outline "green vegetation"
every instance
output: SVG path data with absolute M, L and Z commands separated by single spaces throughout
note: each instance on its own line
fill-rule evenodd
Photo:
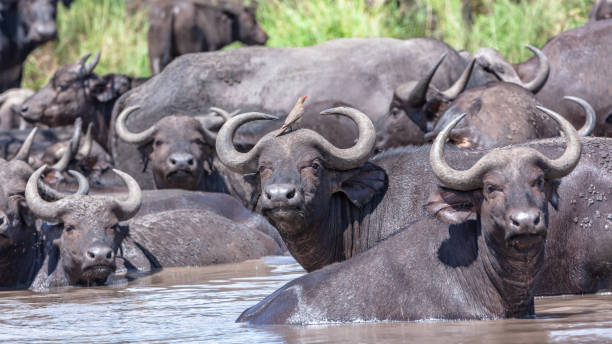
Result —
M 270 37 L 269 46 L 302 46 L 316 44 L 331 39 L 343 37 L 388 37 L 403 38 L 429 36 L 444 40 L 455 48 L 473 51 L 482 46 L 492 47 L 503 53 L 510 61 L 517 62 L 528 58 L 531 53 L 523 47 L 526 43 L 541 47 L 549 38 L 562 31 L 581 25 L 586 21 L 593 0 L 393 0 L 381 5 L 369 5 L 367 0 L 259 0 L 258 19 Z M 102 74 L 113 72 L 140 76 L 149 75 L 146 44 L 147 16 L 144 12 L 127 17 L 124 0 L 76 0 L 69 10 L 60 6 L 58 13 L 58 27 L 60 40 L 40 48 L 27 59 L 24 86 L 37 88 L 46 82 L 58 65 L 75 62 L 87 52 L 102 51 L 102 59 L 95 72 Z

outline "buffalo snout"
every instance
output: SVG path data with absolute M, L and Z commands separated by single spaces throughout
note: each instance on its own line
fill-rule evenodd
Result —
M 197 167 L 196 160 L 194 156 L 189 153 L 174 153 L 169 156 L 167 162 L 170 168 L 174 171 L 194 171 Z
M 44 42 L 56 39 L 57 37 L 57 31 L 55 22 L 52 21 L 48 22 L 40 22 L 35 24 L 32 28 L 30 32 L 30 40 L 37 42 Z
M 546 236 L 546 231 L 547 227 L 544 218 L 544 214 L 540 209 L 534 208 L 529 208 L 525 209 L 515 209 L 508 212 L 506 223 L 507 227 L 506 234 L 506 239 L 508 243 L 518 249 L 526 249 L 542 241 Z
M 298 208 L 301 204 L 303 198 L 301 193 L 295 185 L 289 184 L 272 184 L 266 186 L 264 189 L 263 206 L 268 209 L 275 208 Z
M 111 265 L 114 261 L 114 254 L 113 250 L 109 245 L 101 244 L 95 244 L 86 249 L 85 262 L 86 267 L 92 266 L 103 265 Z

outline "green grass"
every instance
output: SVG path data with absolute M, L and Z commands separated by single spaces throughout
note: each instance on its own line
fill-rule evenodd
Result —
M 402 0 L 399 8 L 394 0 L 384 5 L 371 6 L 364 0 L 259 0 L 258 20 L 270 36 L 269 46 L 307 46 L 342 37 L 388 37 L 403 38 L 429 36 L 444 40 L 456 49 L 466 49 L 472 51 L 485 46 L 497 49 L 512 62 L 518 62 L 530 57 L 531 53 L 523 46 L 528 43 L 540 47 L 550 38 L 560 32 L 581 25 L 586 21 L 592 0 Z M 58 28 L 60 40 L 37 49 L 27 60 L 23 86 L 37 88 L 44 84 L 59 65 L 74 62 L 87 52 L 102 51 L 102 59 L 95 72 L 101 74 L 113 72 L 141 76 L 149 75 L 146 43 L 147 15 L 143 12 L 130 17 L 126 15 L 124 0 L 76 0 L 69 11 L 61 6 L 58 12 Z M 465 14 L 468 7 L 472 9 L 471 21 Z M 233 43 L 232 47 L 241 46 Z
M 90 52 L 94 54 L 98 51 L 102 52 L 101 59 L 95 71 L 100 74 L 113 73 L 121 73 L 133 75 L 145 75 L 149 74 L 146 37 L 148 26 L 147 14 L 141 13 L 128 17 L 125 12 L 125 0 L 78 0 L 74 2 L 69 10 L 59 5 L 58 12 L 58 27 L 59 41 L 50 43 L 36 50 L 26 61 L 23 86 L 27 87 L 38 88 L 47 82 L 59 65 L 76 62 L 82 56 Z

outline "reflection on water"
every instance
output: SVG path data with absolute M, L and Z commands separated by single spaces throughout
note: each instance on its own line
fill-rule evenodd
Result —
M 296 327 L 284 326 L 262 327 L 256 328 L 234 323 L 240 313 L 285 283 L 303 274 L 303 270 L 289 257 L 272 257 L 238 264 L 196 268 L 167 269 L 160 273 L 125 284 L 120 283 L 109 287 L 87 288 L 69 288 L 51 293 L 11 292 L 0 292 L 0 342 L 75 342 L 79 343 L 154 342 L 274 343 L 278 342 L 317 343 L 338 342 L 351 343 L 396 342 L 400 340 L 427 343 L 501 343 L 612 342 L 612 295 L 569 296 L 537 299 L 536 303 L 537 319 L 515 319 L 499 321 L 470 321 L 362 324 Z

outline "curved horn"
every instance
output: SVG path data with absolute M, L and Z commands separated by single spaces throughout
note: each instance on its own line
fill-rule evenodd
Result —
M 566 142 L 566 149 L 562 156 L 554 160 L 548 159 L 542 155 L 540 159 L 546 172 L 546 176 L 550 179 L 560 178 L 570 173 L 575 168 L 579 161 L 581 156 L 581 150 L 582 146 L 578 132 L 575 129 L 572 124 L 559 114 L 546 108 L 539 106 L 535 106 L 541 111 L 542 111 L 551 117 L 557 122 L 565 136 Z
M 535 93 L 541 89 L 545 83 L 548 77 L 550 70 L 550 65 L 548 59 L 544 53 L 540 50 L 530 45 L 525 46 L 534 53 L 538 57 L 539 63 L 539 68 L 537 73 L 535 77 L 529 82 L 521 84 L 523 87 L 532 92 Z
M 62 207 L 58 204 L 54 204 L 46 201 L 40 196 L 38 189 L 38 182 L 42 173 L 44 172 L 48 165 L 43 165 L 31 175 L 27 183 L 25 191 L 25 196 L 29 209 L 38 217 L 46 221 L 55 222 L 59 219 L 63 211 Z
M 332 167 L 339 170 L 346 170 L 358 167 L 367 161 L 374 147 L 376 139 L 376 134 L 374 126 L 372 122 L 367 115 L 353 108 L 345 107 L 338 107 L 323 111 L 319 114 L 324 115 L 342 115 L 348 117 L 354 121 L 358 128 L 358 141 L 352 147 L 345 149 L 340 149 L 330 143 L 321 136 L 317 140 L 316 144 L 323 155 L 327 163 Z
M 33 140 L 38 130 L 37 126 L 30 131 L 30 132 L 26 138 L 16 154 L 11 160 L 12 161 L 16 161 L 18 160 L 23 161 L 27 163 L 29 158 L 30 153 Z
M 425 75 L 423 78 L 421 78 L 414 88 L 411 90 L 409 95 L 403 101 L 411 106 L 416 107 L 423 105 L 425 103 L 427 91 L 435 73 L 438 68 L 446 56 L 446 53 L 443 53 Z
M 140 208 L 142 200 L 142 193 L 141 189 L 136 181 L 128 174 L 116 169 L 112 170 L 123 180 L 126 185 L 128 189 L 128 195 L 127 199 L 123 200 L 114 199 L 115 206 L 114 211 L 119 221 L 124 221 L 129 219 L 135 215 Z
M 229 112 L 221 108 L 215 107 L 211 107 L 210 110 L 215 113 L 219 114 L 224 120 L 225 121 L 229 120 L 232 116 Z
M 60 150 L 61 152 L 61 157 L 51 168 L 58 171 L 64 171 L 68 168 L 69 164 L 77 153 L 80 141 L 82 120 L 79 116 L 74 123 L 73 135 L 68 144 L 68 146 Z
M 85 62 L 87 59 L 82 63 L 82 73 L 83 75 L 87 75 L 91 74 L 97 65 L 100 59 L 101 53 L 101 51 L 98 51 L 94 57 L 92 61 L 85 65 Z M 85 56 L 89 57 L 91 55 L 89 54 Z
M 445 98 L 449 100 L 453 100 L 464 90 L 467 85 L 469 79 L 475 63 L 476 59 L 472 58 L 468 65 L 459 78 L 451 87 L 444 91 L 440 92 Z
M 221 108 L 215 107 L 211 107 L 210 110 L 215 113 L 219 114 L 222 118 L 222 122 L 214 124 L 217 125 L 222 125 L 235 115 L 239 110 L 235 111 L 231 114 L 225 110 Z M 202 127 L 204 133 L 205 139 L 210 145 L 214 146 L 217 138 L 217 133 L 202 125 Z M 201 121 L 203 125 L 206 121 Z
M 62 192 L 56 190 L 46 184 L 40 179 L 39 179 L 37 184 L 39 192 L 41 192 L 47 198 L 54 200 L 59 200 L 71 195 L 72 194 L 66 194 Z M 78 184 L 78 188 L 74 195 L 87 195 L 89 192 L 89 184 L 87 178 L 78 172 L 73 170 L 70 170 L 67 172 L 77 179 Z
M 238 152 L 235 148 L 233 142 L 233 137 L 238 128 L 242 125 L 249 122 L 257 120 L 276 120 L 279 118 L 272 115 L 256 112 L 250 112 L 235 116 L 229 120 L 222 126 L 217 135 L 216 146 L 217 154 L 224 165 L 235 172 L 242 173 L 251 173 L 257 171 L 257 163 L 256 159 L 259 153 L 261 139 L 249 152 L 244 153 Z
M 79 144 L 79 148 L 77 154 L 78 157 L 82 159 L 83 158 L 87 157 L 91 152 L 93 144 L 92 133 L 93 123 L 89 123 L 86 134 L 83 140 L 83 144 Z
M 487 160 L 481 159 L 473 166 L 469 169 L 463 171 L 454 169 L 447 164 L 444 158 L 444 150 L 445 144 L 451 131 L 456 125 L 460 121 L 466 116 L 465 112 L 449 123 L 438 135 L 434 141 L 430 150 L 430 164 L 434 173 L 440 182 L 453 189 L 463 191 L 473 190 L 481 187 L 481 176 L 490 166 Z
M 85 65 L 87 61 L 91 55 L 91 53 L 87 53 L 82 57 L 81 57 L 77 63 L 77 64 L 81 66 L 81 70 L 84 70 L 85 66 Z
M 585 123 L 582 128 L 578 130 L 578 134 L 582 137 L 588 136 L 592 134 L 595 128 L 596 124 L 596 115 L 595 111 L 589 103 L 581 98 L 569 96 L 565 96 L 564 99 L 572 101 L 580 105 L 584 109 L 586 116 Z
M 128 130 L 125 122 L 128 116 L 133 112 L 141 108 L 137 105 L 135 106 L 131 106 L 125 109 L 121 112 L 117 118 L 115 126 L 116 131 L 118 136 L 124 141 L 128 143 L 137 144 L 141 144 L 150 141 L 157 129 L 155 125 L 154 125 L 143 131 L 139 133 L 133 133 Z

